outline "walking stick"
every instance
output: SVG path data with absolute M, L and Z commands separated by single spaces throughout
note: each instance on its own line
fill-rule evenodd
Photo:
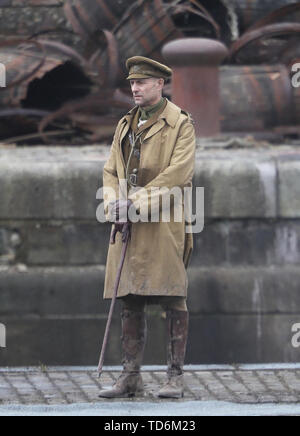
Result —
M 123 235 L 122 240 L 123 242 L 120 262 L 117 273 L 113 296 L 108 317 L 102 346 L 99 363 L 98 368 L 99 379 L 100 378 L 103 370 L 103 366 L 105 354 L 107 346 L 109 332 L 117 296 L 120 280 L 123 267 L 129 240 L 130 239 L 131 223 L 127 223 L 124 230 L 122 234 Z

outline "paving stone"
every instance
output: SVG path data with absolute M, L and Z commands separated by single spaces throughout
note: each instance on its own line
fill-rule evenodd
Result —
M 290 390 L 292 392 L 300 397 L 300 379 L 299 374 L 296 373 L 298 372 L 291 372 L 279 371 L 277 375 L 283 380 Z
M 186 370 L 185 375 L 185 396 L 181 401 L 222 401 L 245 404 L 276 403 L 295 403 L 299 402 L 300 382 L 299 371 L 294 369 L 250 370 L 238 368 L 228 371 L 209 366 L 205 369 Z M 36 368 L 13 370 L 0 368 L 0 405 L 54 405 L 102 402 L 105 400 L 98 398 L 99 389 L 110 386 L 116 381 L 121 372 L 117 370 L 105 370 L 99 380 L 96 371 L 89 368 L 78 369 L 74 367 L 70 369 L 60 368 L 48 368 L 44 370 Z M 145 386 L 145 396 L 129 400 L 139 402 L 145 401 L 154 402 L 161 402 L 165 401 L 157 397 L 157 392 L 162 383 L 166 380 L 166 372 L 154 369 L 144 370 L 142 374 Z

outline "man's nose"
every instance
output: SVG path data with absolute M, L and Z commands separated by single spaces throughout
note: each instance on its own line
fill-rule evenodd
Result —
M 138 85 L 134 83 L 133 85 L 132 83 L 132 92 L 137 92 L 139 90 Z

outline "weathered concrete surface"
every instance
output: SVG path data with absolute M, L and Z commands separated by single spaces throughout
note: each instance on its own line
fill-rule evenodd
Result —
M 161 429 L 166 421 L 166 428 L 170 427 L 170 421 L 167 417 L 181 416 L 188 417 L 192 417 L 189 421 L 191 428 L 194 428 L 195 419 L 197 420 L 196 429 L 202 429 L 202 423 L 195 417 L 220 416 L 252 416 L 299 416 L 300 412 L 300 407 L 298 403 L 282 404 L 274 404 L 270 403 L 258 404 L 238 404 L 229 402 L 217 401 L 193 401 L 182 403 L 167 402 L 158 404 L 145 402 L 135 403 L 126 402 L 101 403 L 54 406 L 0 406 L 0 416 L 26 416 L 62 416 L 66 417 L 73 416 L 86 416 L 108 417 L 103 422 L 102 427 L 107 426 L 112 426 L 112 422 L 116 425 L 122 425 L 123 419 L 120 424 L 117 419 L 113 419 L 110 417 L 125 417 L 126 422 L 130 423 L 134 422 L 138 427 L 137 431 L 143 431 L 146 426 L 150 431 L 156 428 Z M 127 417 L 137 417 L 158 417 L 156 421 L 152 418 L 152 422 L 148 421 L 148 426 L 142 425 L 138 425 L 135 418 L 131 420 Z M 186 421 L 182 421 L 182 428 L 186 426 Z M 98 423 L 98 428 L 101 428 Z M 163 417 L 164 421 L 160 418 Z
M 46 31 L 51 29 L 57 31 L 71 28 L 64 14 L 63 7 L 63 1 L 59 0 L 1 0 L 0 5 L 0 20 L 1 24 L 0 35 L 5 36 L 9 35 L 26 36 L 33 34 L 40 31 Z
M 105 264 L 110 232 L 110 224 L 99 224 L 96 220 L 70 219 L 36 219 L 10 220 L 0 220 L 0 264 L 23 263 L 29 266 L 35 266 L 94 265 Z M 291 219 L 265 220 L 250 219 L 244 220 L 235 219 L 211 220 L 207 219 L 204 231 L 194 235 L 194 253 L 190 266 L 280 266 L 286 263 L 292 265 L 298 265 L 300 260 L 299 242 L 300 238 L 300 221 Z M 95 202 L 95 210 L 97 206 Z
M 294 160 L 293 154 L 290 155 L 286 156 L 279 162 L 278 169 L 280 189 L 279 194 L 279 212 L 281 217 L 300 218 L 300 187 L 299 183 L 300 177 L 300 160 Z
M 15 159 L 8 161 L 2 159 L 0 180 L 1 186 L 1 206 L 0 219 L 32 219 L 36 218 L 45 219 L 95 219 L 96 201 L 96 191 L 99 186 L 103 162 L 83 162 L 73 161 L 71 164 L 67 162 L 42 162 L 23 161 Z
M 205 206 L 206 216 L 214 218 L 218 217 L 237 218 L 260 218 L 267 217 L 272 218 L 276 216 L 276 164 L 271 156 L 261 156 L 257 153 L 251 160 L 251 155 L 245 154 L 234 156 L 234 151 L 230 160 L 228 154 L 219 156 L 219 153 L 212 153 L 208 156 L 199 154 L 199 159 L 196 170 L 195 177 L 195 186 L 204 186 L 206 189 L 206 197 Z
M 187 363 L 257 362 L 280 361 L 299 361 L 299 349 L 292 347 L 292 325 L 299 323 L 299 289 L 300 273 L 297 265 L 284 268 L 253 268 L 249 267 L 219 268 L 190 268 L 189 273 L 189 295 L 188 304 L 191 312 L 190 335 L 187 352 Z M 17 271 L 11 268 L 1 271 L 1 298 L 0 319 L 7 327 L 7 349 L 1 351 L 0 355 L 2 364 L 67 364 L 74 361 L 78 364 L 91 364 L 97 361 L 109 305 L 101 299 L 104 280 L 104 266 L 99 267 L 72 267 L 30 268 L 26 271 Z M 145 364 L 166 363 L 166 334 L 164 320 L 158 306 L 148 307 L 149 336 L 145 356 Z M 111 345 L 107 357 L 107 362 L 117 365 L 120 361 L 120 308 L 118 304 L 112 328 Z
M 212 366 L 186 366 L 185 371 L 185 397 L 181 400 L 172 401 L 159 399 L 156 394 L 159 388 L 166 378 L 165 367 L 145 367 L 142 373 L 145 386 L 145 393 L 143 397 L 126 400 L 108 400 L 98 398 L 99 389 L 113 384 L 120 373 L 120 368 L 106 368 L 101 379 L 101 385 L 94 368 L 73 367 L 39 368 L 0 369 L 0 415 L 70 415 L 117 416 L 193 416 L 221 415 L 242 416 L 251 415 L 299 415 L 300 373 L 299 365 L 290 366 L 284 365 L 270 365 Z
M 187 363 L 299 361 L 299 349 L 292 347 L 292 325 L 300 322 L 299 295 L 300 226 L 299 221 L 300 149 L 296 146 L 266 146 L 246 149 L 198 148 L 194 186 L 205 187 L 205 230 L 195 236 L 195 250 L 189 270 L 189 305 L 191 313 L 190 337 L 187 354 Z M 97 361 L 108 308 L 102 297 L 110 225 L 97 222 L 95 212 L 101 200 L 96 200 L 96 193 L 102 184 L 102 170 L 110 149 L 106 146 L 84 147 L 40 147 L 28 148 L 0 147 L 0 322 L 7 326 L 7 349 L 0 351 L 0 362 L 4 365 L 30 365 L 93 364 Z M 166 363 L 164 317 L 157 305 L 148 309 L 150 330 L 148 347 L 145 356 L 145 364 Z M 120 363 L 120 324 L 118 308 L 115 317 L 110 348 L 107 355 L 107 364 Z

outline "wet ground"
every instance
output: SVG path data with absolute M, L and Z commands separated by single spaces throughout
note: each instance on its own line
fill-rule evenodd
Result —
M 183 400 L 161 400 L 156 397 L 156 392 L 165 379 L 165 367 L 143 367 L 143 377 L 145 385 L 145 393 L 143 397 L 125 400 L 107 400 L 98 398 L 98 392 L 101 387 L 110 386 L 117 378 L 120 373 L 121 367 L 106 367 L 100 381 L 94 367 L 21 368 L 0 368 L 0 416 L 13 415 L 56 415 L 85 416 L 89 415 L 106 416 L 217 416 L 226 415 L 241 416 L 250 415 L 300 415 L 300 364 L 271 364 L 269 365 L 256 365 L 186 366 L 185 373 L 186 391 Z

